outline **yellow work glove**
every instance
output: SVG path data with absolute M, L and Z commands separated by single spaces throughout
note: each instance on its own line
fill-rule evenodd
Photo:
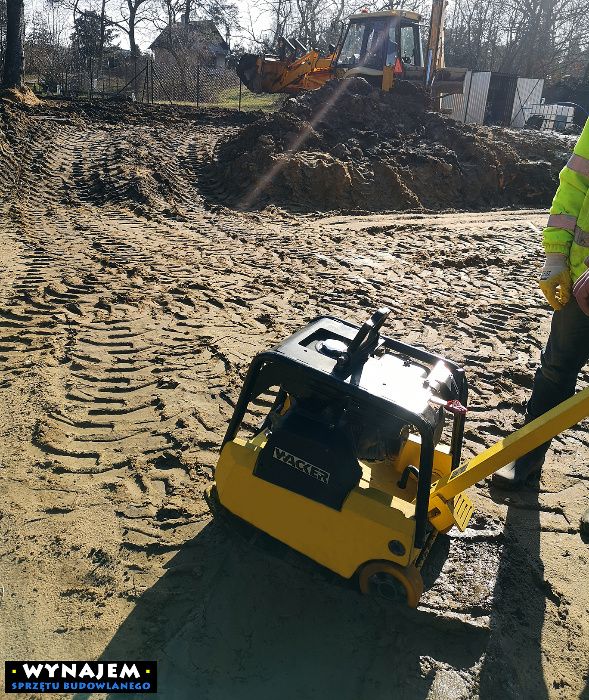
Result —
M 551 307 L 556 311 L 560 311 L 567 304 L 571 297 L 572 281 L 568 261 L 568 256 L 560 253 L 547 253 L 545 263 L 540 275 L 539 281 L 539 286 Z

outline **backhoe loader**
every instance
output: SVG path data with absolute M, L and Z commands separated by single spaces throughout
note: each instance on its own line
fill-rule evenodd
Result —
M 347 27 L 337 47 L 331 46 L 329 54 L 322 57 L 316 49 L 308 50 L 298 40 L 278 39 L 276 55 L 263 55 L 245 54 L 240 60 L 237 71 L 245 86 L 253 92 L 296 94 L 305 91 L 317 89 L 332 79 L 359 76 L 383 91 L 391 91 L 398 79 L 425 87 L 425 92 L 435 99 L 444 94 L 462 93 L 466 69 L 444 67 L 443 29 L 445 0 L 433 0 L 428 43 L 424 60 L 421 31 L 421 15 L 407 10 L 364 11 L 350 16 Z

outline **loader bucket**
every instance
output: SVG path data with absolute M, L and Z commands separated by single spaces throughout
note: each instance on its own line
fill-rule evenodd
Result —
M 260 80 L 258 70 L 258 56 L 253 54 L 244 54 L 240 59 L 236 69 L 239 77 L 244 85 L 251 91 L 257 93 L 261 92 L 260 85 Z
M 436 96 L 456 94 L 463 94 L 466 69 L 462 68 L 453 68 L 445 67 L 440 69 L 436 72 L 432 87 L 432 93 Z
M 274 56 L 259 56 L 252 54 L 244 54 L 239 61 L 237 68 L 237 73 L 243 83 L 253 93 L 280 92 L 279 84 L 288 66 L 288 61 L 285 59 L 280 59 Z

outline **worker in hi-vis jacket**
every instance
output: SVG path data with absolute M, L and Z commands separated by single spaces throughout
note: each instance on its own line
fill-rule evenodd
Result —
M 560 175 L 560 184 L 553 201 L 547 225 L 543 232 L 543 242 L 546 258 L 538 284 L 554 311 L 547 343 L 541 354 L 541 363 L 536 372 L 532 393 L 526 408 L 526 422 L 531 421 L 574 394 L 578 374 L 589 359 L 589 119 L 570 158 Z M 530 478 L 538 475 L 544 462 L 550 440 L 494 473 L 492 481 L 495 486 L 508 489 L 519 489 Z M 581 517 L 581 531 L 589 536 L 589 507 Z M 589 453 L 585 458 L 589 475 Z

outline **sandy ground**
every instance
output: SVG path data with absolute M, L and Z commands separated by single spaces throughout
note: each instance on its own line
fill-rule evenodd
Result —
M 540 241 L 529 224 L 542 225 L 546 214 L 538 210 L 468 214 L 295 215 L 275 210 L 242 214 L 206 201 L 218 184 L 207 180 L 206 164 L 218 138 L 238 127 L 237 117 L 185 111 L 173 117 L 140 110 L 133 119 L 118 120 L 114 112 L 65 113 L 45 106 L 30 109 L 25 121 L 4 120 L 0 249 L 0 532 L 0 646 L 4 659 L 157 658 L 161 697 L 170 699 L 327 698 L 374 700 L 383 698 L 589 698 L 589 549 L 577 533 L 578 518 L 589 502 L 588 432 L 583 426 L 556 441 L 539 488 L 507 497 L 483 484 L 471 490 L 479 513 L 466 533 L 439 538 L 425 572 L 428 589 L 417 612 L 399 609 L 367 598 L 297 556 L 248 539 L 211 517 L 203 497 L 249 359 L 323 311 L 358 321 L 383 302 L 393 309 L 386 332 L 464 363 L 472 386 L 466 454 L 473 454 L 517 425 L 551 317 L 533 282 L 540 266 Z

